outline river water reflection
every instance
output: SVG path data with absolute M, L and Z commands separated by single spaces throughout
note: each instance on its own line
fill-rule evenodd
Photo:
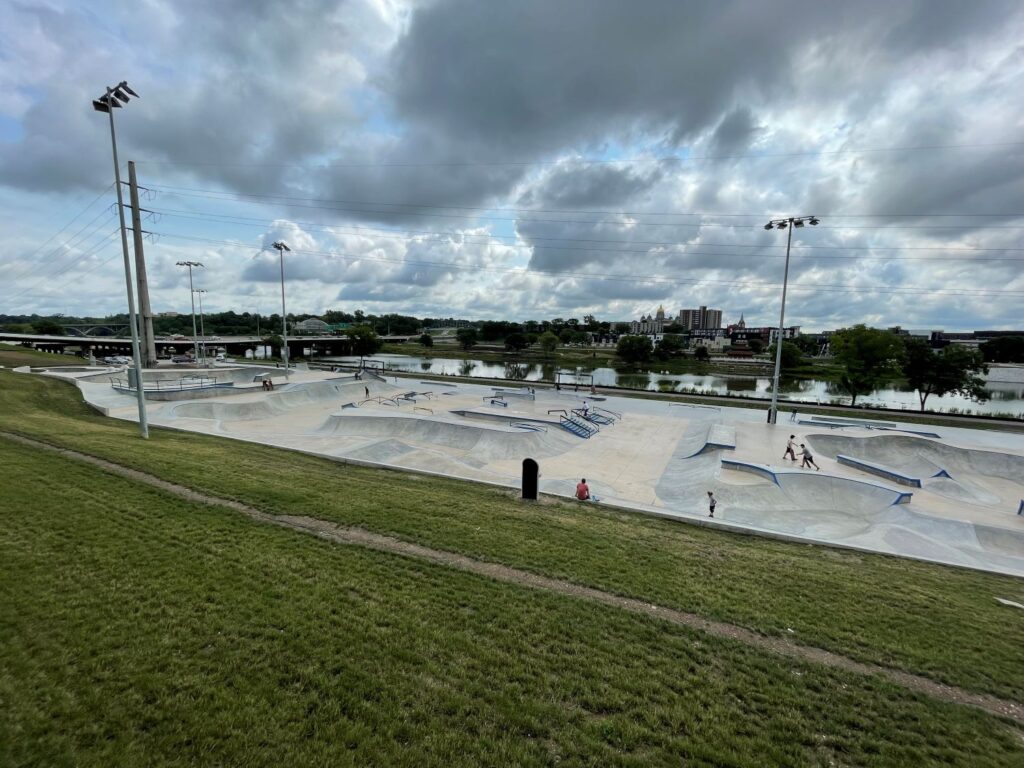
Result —
M 771 398 L 771 379 L 763 376 L 668 374 L 653 372 L 621 372 L 608 367 L 580 368 L 575 370 L 559 369 L 550 364 L 513 362 L 496 363 L 483 361 L 382 354 L 367 359 L 383 365 L 385 369 L 405 372 L 526 381 L 554 381 L 556 372 L 561 372 L 561 382 L 571 384 L 577 374 L 581 385 L 589 385 L 591 374 L 594 384 L 640 390 L 760 398 Z M 988 402 L 978 403 L 959 396 L 930 397 L 926 403 L 930 411 L 1010 415 L 1024 418 L 1024 382 L 989 382 L 992 397 Z M 819 380 L 786 380 L 780 381 L 780 393 L 785 400 L 821 404 L 849 404 L 849 398 L 832 383 Z M 858 398 L 858 404 L 910 410 L 919 410 L 916 391 L 886 388 Z M 324 360 L 350 364 L 359 362 L 359 357 L 331 357 Z

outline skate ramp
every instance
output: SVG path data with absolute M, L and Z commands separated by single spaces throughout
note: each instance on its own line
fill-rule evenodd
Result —
M 396 412 L 361 412 L 348 410 L 329 417 L 315 433 L 319 436 L 355 437 L 377 437 L 399 440 L 405 443 L 428 448 L 441 447 L 454 450 L 472 452 L 473 457 L 481 461 L 493 461 L 510 458 L 541 457 L 562 453 L 570 446 L 569 439 L 558 432 L 540 432 L 530 429 L 493 425 L 456 422 L 441 418 Z
M 177 418 L 194 418 L 224 421 L 247 421 L 265 419 L 283 415 L 295 408 L 316 403 L 333 402 L 341 404 L 348 399 L 362 394 L 363 383 L 349 380 L 326 380 L 286 386 L 257 400 L 249 400 L 242 402 L 193 402 L 179 404 L 171 409 L 170 416 Z
M 919 478 L 922 489 L 955 502 L 991 506 L 1005 503 L 1004 497 L 1019 498 L 1024 491 L 1024 456 L 1002 452 L 962 448 L 920 437 L 892 436 L 855 437 L 838 435 L 809 435 L 807 439 L 815 450 L 826 456 L 845 454 L 884 465 L 907 476 Z M 979 481 L 979 477 L 995 478 L 987 484 Z

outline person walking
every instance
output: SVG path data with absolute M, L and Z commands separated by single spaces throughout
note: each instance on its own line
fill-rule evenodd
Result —
M 366 387 L 364 384 L 364 388 L 365 396 L 368 399 L 370 396 L 370 392 L 367 385 Z
M 787 443 L 783 459 L 789 458 L 793 461 L 797 460 L 795 452 L 796 443 L 795 442 L 795 435 L 791 434 Z
M 709 518 L 714 518 L 715 508 L 716 510 L 717 501 L 712 491 L 707 492 L 708 497 L 709 511 Z
M 801 468 L 810 468 L 812 465 L 816 471 L 820 471 L 820 467 L 815 463 L 813 456 L 807 447 L 801 443 L 800 446 L 802 450 L 802 459 Z

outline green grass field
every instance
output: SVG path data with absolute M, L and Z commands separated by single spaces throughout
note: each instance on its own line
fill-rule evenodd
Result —
M 794 662 L 744 646 L 573 599 L 491 582 L 483 578 L 260 525 L 229 511 L 198 506 L 85 465 L 0 440 L 0 765 L 258 764 L 879 765 L 1019 765 L 1024 759 L 1021 731 L 990 715 L 915 695 L 883 681 Z M 0 429 L 71 447 L 276 514 L 299 514 L 328 519 L 670 606 L 978 691 L 1024 701 L 1021 616 L 994 603 L 996 595 L 1024 602 L 1024 581 L 894 559 L 740 536 L 567 503 L 525 505 L 500 490 L 398 472 L 368 469 L 211 437 L 157 430 L 143 443 L 133 425 L 99 417 L 63 382 L 0 371 Z

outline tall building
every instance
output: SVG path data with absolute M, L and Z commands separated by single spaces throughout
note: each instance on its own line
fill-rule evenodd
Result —
M 703 329 L 713 329 L 721 327 L 722 311 L 717 309 L 709 309 L 705 306 L 702 306 L 697 309 L 684 309 L 679 311 L 676 322 L 686 330 Z

